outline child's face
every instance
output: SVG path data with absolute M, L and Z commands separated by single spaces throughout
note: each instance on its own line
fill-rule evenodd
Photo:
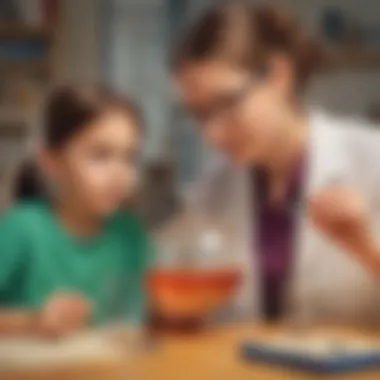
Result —
M 79 207 L 84 207 L 85 210 L 100 216 L 105 216 L 117 210 L 123 202 L 134 191 L 137 180 L 136 154 L 140 143 L 138 130 L 132 119 L 127 117 L 125 113 L 119 112 L 110 112 L 89 125 L 71 139 L 59 152 L 47 154 L 46 167 L 48 173 L 57 189 L 57 197 L 64 197 Z

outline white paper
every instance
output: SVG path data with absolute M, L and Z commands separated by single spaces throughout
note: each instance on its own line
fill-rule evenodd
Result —
M 132 339 L 130 343 L 131 348 L 126 344 L 125 331 L 119 334 L 114 330 L 111 335 L 110 331 L 93 331 L 79 334 L 62 340 L 52 341 L 22 338 L 12 339 L 0 339 L 0 370 L 8 370 L 13 368 L 46 367 L 67 365 L 71 365 L 83 362 L 115 360 L 128 357 L 128 348 L 132 349 Z M 123 344 L 114 339 L 116 336 L 123 334 Z M 133 339 L 133 334 L 130 338 Z

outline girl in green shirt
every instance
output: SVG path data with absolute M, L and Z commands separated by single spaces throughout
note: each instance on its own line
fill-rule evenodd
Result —
M 129 101 L 101 87 L 64 87 L 54 91 L 49 100 L 44 114 L 43 147 L 37 156 L 37 171 L 27 170 L 19 180 L 16 192 L 22 199 L 2 216 L 0 222 L 0 335 L 35 334 L 46 336 L 61 336 L 76 331 L 91 322 L 101 323 L 113 319 L 139 322 L 144 314 L 144 278 L 149 262 L 149 244 L 144 230 L 131 211 L 120 211 L 127 197 L 132 196 L 137 180 L 136 154 L 139 148 L 141 135 L 141 121 L 138 113 Z

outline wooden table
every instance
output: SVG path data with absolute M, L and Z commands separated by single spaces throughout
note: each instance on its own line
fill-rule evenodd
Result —
M 129 379 L 136 380 L 285 380 L 289 379 L 294 380 L 321 379 L 321 376 L 314 376 L 307 373 L 296 371 L 281 367 L 262 364 L 254 364 L 245 362 L 239 358 L 238 353 L 239 344 L 250 336 L 266 336 L 278 332 L 279 328 L 249 325 L 242 325 L 211 329 L 193 336 L 171 337 L 166 336 L 159 338 L 155 348 L 147 350 L 126 361 L 117 363 L 93 363 L 82 368 L 45 372 L 30 374 L 0 373 L 0 380 L 123 380 Z M 330 376 L 325 378 L 344 380 L 380 380 L 380 369 L 362 373 L 344 375 Z M 358 330 L 344 329 L 349 334 L 359 334 Z M 380 337 L 380 330 L 377 334 Z
M 267 336 L 278 332 L 279 328 L 248 325 L 244 326 L 233 326 L 206 332 L 194 337 L 180 338 L 163 338 L 162 347 L 157 348 L 157 352 L 152 352 L 141 357 L 139 363 L 141 379 L 148 380 L 254 380 L 285 380 L 290 379 L 295 380 L 320 379 L 322 376 L 314 376 L 304 372 L 291 370 L 287 368 L 263 364 L 256 364 L 248 363 L 239 358 L 238 353 L 239 344 L 244 341 L 250 336 L 254 337 Z M 358 374 L 329 376 L 328 379 L 354 380 L 371 380 L 380 379 L 380 369 Z M 358 335 L 364 334 L 368 337 L 368 331 L 359 332 L 355 329 L 344 329 L 344 333 Z M 380 330 L 377 335 L 380 336 Z

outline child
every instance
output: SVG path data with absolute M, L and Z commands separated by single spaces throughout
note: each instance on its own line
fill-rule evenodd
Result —
M 44 121 L 44 143 L 37 160 L 39 177 L 30 167 L 23 178 L 19 178 L 18 196 L 23 198 L 15 207 L 2 216 L 0 223 L 0 335 L 36 334 L 46 336 L 59 336 L 70 333 L 85 326 L 90 321 L 102 322 L 111 318 L 123 318 L 127 314 L 133 320 L 141 318 L 143 311 L 143 281 L 148 262 L 149 251 L 147 238 L 144 230 L 130 211 L 121 211 L 121 206 L 134 189 L 136 181 L 136 154 L 140 145 L 141 131 L 141 119 L 129 101 L 99 87 L 83 88 L 63 87 L 53 93 L 47 105 Z

